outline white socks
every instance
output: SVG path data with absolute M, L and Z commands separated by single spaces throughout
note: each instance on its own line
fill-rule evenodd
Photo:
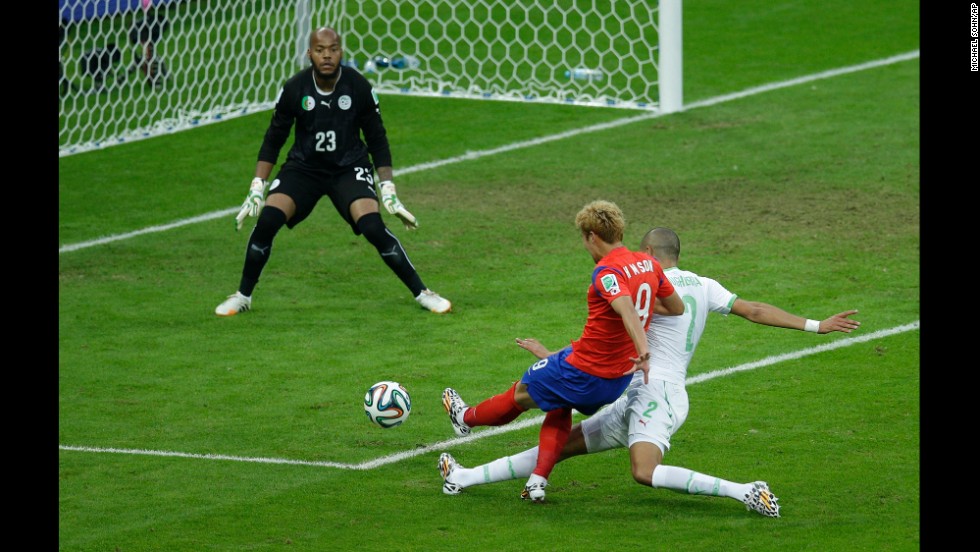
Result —
M 752 483 L 736 483 L 684 468 L 660 464 L 652 472 L 652 488 L 662 488 L 693 495 L 723 496 L 742 501 L 744 497 L 752 488 Z M 457 467 L 451 475 L 450 482 L 457 484 L 464 488 L 477 485 L 527 477 L 529 485 L 536 478 L 545 480 L 532 474 L 537 462 L 538 446 L 514 455 L 500 458 L 478 467 L 472 468 Z
M 527 477 L 531 476 L 537 462 L 538 446 L 512 456 L 500 458 L 476 468 L 468 468 L 458 467 L 453 471 L 450 481 L 464 487 Z
M 669 489 L 678 492 L 695 495 L 724 496 L 741 501 L 745 495 L 752 488 L 752 484 L 735 483 L 722 479 L 690 470 L 685 468 L 660 464 L 654 470 L 652 476 L 652 487 Z

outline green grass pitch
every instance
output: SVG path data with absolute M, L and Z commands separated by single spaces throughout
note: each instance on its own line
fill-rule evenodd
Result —
M 777 550 L 916 551 L 922 544 L 920 509 L 920 107 L 919 8 L 918 2 L 709 1 L 684 4 L 685 112 L 626 121 L 642 112 L 556 105 L 382 96 L 401 200 L 421 221 L 415 233 L 388 219 L 427 285 L 454 301 L 455 313 L 440 317 L 421 310 L 364 239 L 354 236 L 326 202 L 303 225 L 279 235 L 248 314 L 225 319 L 214 316 L 213 308 L 237 286 L 248 232 L 234 232 L 234 213 L 247 191 L 268 114 L 249 116 L 176 134 L 59 159 L 58 356 L 58 549 L 63 552 L 409 550 Z M 504 390 L 532 361 L 512 340 L 530 335 L 553 347 L 577 337 L 584 323 L 587 280 L 592 264 L 573 227 L 576 210 L 597 197 L 615 201 L 625 210 L 630 247 L 653 225 L 671 226 L 682 238 L 681 266 L 715 278 L 745 299 L 765 301 L 813 319 L 855 307 L 863 326 L 856 334 L 816 336 L 713 315 L 688 375 L 706 379 L 690 385 L 691 412 L 665 461 L 735 481 L 767 480 L 781 501 L 782 518 L 762 518 L 733 501 L 641 487 L 632 481 L 625 449 L 572 459 L 555 467 L 546 505 L 520 502 L 521 480 L 474 487 L 457 496 L 443 496 L 435 461 L 444 450 L 469 467 L 536 445 L 538 424 L 531 421 L 506 431 L 474 430 L 477 440 L 457 441 L 440 403 L 441 390 L 451 385 L 471 402 Z M 402 382 L 413 396 L 413 412 L 405 425 L 385 430 L 370 425 L 360 405 L 367 387 L 386 378 Z M 758 367 L 710 378 L 715 371 L 754 365 Z M 835 346 L 806 356 L 797 353 L 826 344 Z

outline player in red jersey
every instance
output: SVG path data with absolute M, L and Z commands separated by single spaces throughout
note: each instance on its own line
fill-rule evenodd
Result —
M 443 392 L 443 404 L 458 436 L 467 435 L 473 426 L 499 426 L 510 422 L 529 409 L 538 408 L 547 413 L 540 432 L 537 464 L 522 492 L 522 498 L 537 502 L 544 501 L 547 479 L 558 460 L 571 430 L 573 409 L 588 415 L 617 399 L 624 391 L 636 370 L 642 370 L 647 381 L 649 351 L 645 336 L 658 297 L 670 316 L 684 313 L 684 304 L 665 275 L 659 262 L 645 253 L 631 251 L 622 244 L 626 220 L 617 205 L 606 200 L 596 200 L 584 206 L 576 216 L 576 225 L 581 234 L 584 246 L 596 263 L 587 295 L 588 315 L 581 337 L 563 349 L 531 365 L 520 380 L 502 393 L 469 407 L 452 387 Z

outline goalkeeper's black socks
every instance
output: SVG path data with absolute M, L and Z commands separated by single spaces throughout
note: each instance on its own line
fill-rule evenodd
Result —
M 247 246 L 245 260 L 238 292 L 244 295 L 250 297 L 269 258 L 274 237 L 286 222 L 286 217 L 284 212 L 277 208 L 266 205 L 260 213 L 254 229 L 251 234 Z

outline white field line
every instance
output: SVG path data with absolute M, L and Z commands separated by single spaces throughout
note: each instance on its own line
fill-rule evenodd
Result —
M 416 165 L 394 171 L 394 176 L 399 176 L 496 155 L 594 132 L 601 131 L 663 116 L 661 112 L 650 112 L 538 138 L 490 149 L 468 152 L 464 155 Z M 696 108 L 709 106 L 775 90 L 909 60 L 919 58 L 920 54 L 919 49 L 907 53 L 883 59 L 762 86 L 752 88 L 742 91 L 688 104 L 683 109 L 684 111 Z M 88 241 L 63 245 L 58 249 L 60 254 L 167 230 L 224 217 L 230 217 L 238 211 L 239 206 L 227 209 L 208 213 L 162 225 L 153 226 L 131 232 L 103 237 Z
M 368 470 L 425 454 L 435 451 L 442 451 L 462 444 L 540 424 L 544 418 L 543 414 L 509 424 L 477 431 L 465 437 L 455 438 L 381 457 L 357 464 L 319 461 L 310 461 L 276 458 L 260 458 L 213 454 L 198 454 L 164 451 L 91 447 L 59 445 L 59 449 L 66 451 L 176 457 L 198 459 L 324 467 L 352 470 Z M 783 361 L 792 360 L 905 332 L 919 329 L 920 322 L 916 321 L 908 324 L 855 337 L 844 338 L 830 343 L 804 349 L 794 352 L 768 357 L 758 361 L 713 371 L 687 378 L 686 383 L 690 385 L 741 372 L 773 365 Z

